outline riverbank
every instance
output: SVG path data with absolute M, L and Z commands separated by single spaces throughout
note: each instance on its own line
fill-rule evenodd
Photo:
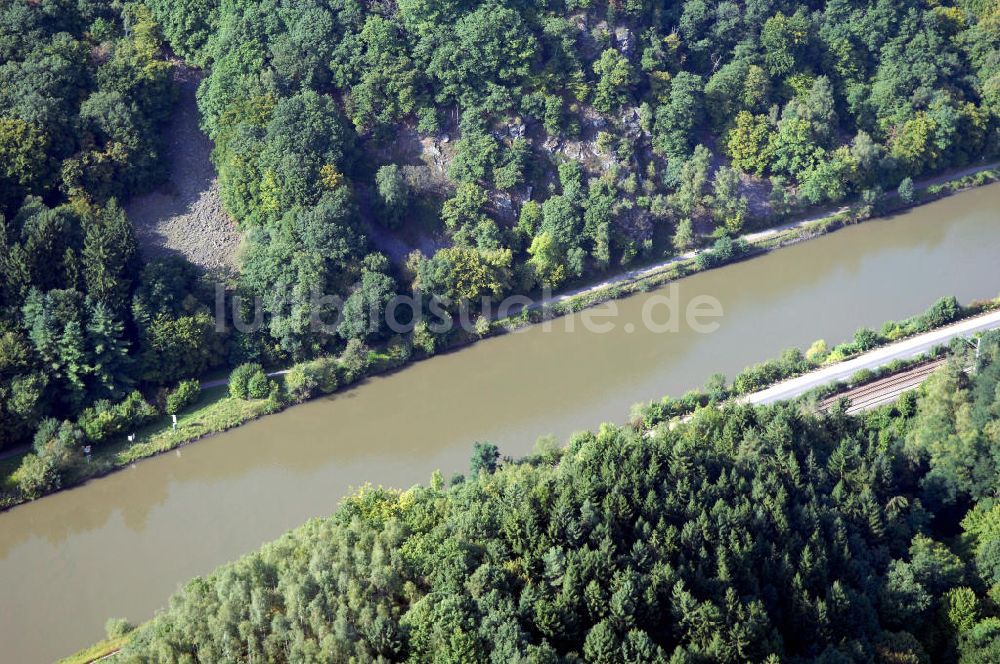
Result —
M 337 388 L 342 390 L 358 380 L 395 370 L 409 362 L 466 346 L 483 338 L 503 334 L 559 316 L 570 314 L 607 301 L 654 289 L 678 279 L 721 266 L 700 267 L 698 257 L 704 250 L 685 255 L 541 301 L 513 316 L 493 321 L 481 336 L 462 331 L 442 348 L 427 352 L 400 342 L 369 352 L 366 370 L 352 381 L 342 381 Z M 173 430 L 168 417 L 162 417 L 138 432 L 137 442 L 130 444 L 124 440 L 97 449 L 88 462 L 79 464 L 63 477 L 58 490 L 72 487 L 148 458 L 228 430 L 284 409 L 293 403 L 264 400 L 241 402 L 226 396 L 222 380 L 213 381 L 197 403 L 179 417 L 177 430 Z M 750 250 L 734 258 L 741 260 L 824 235 L 844 227 L 873 219 L 869 206 L 857 206 L 837 210 L 825 216 L 812 216 L 769 229 L 744 235 Z M 885 201 L 889 214 L 941 199 L 946 196 L 1000 179 L 995 163 L 962 170 L 944 181 L 939 177 L 922 183 L 914 204 L 904 205 L 890 196 Z M 23 454 L 0 460 L 0 511 L 28 501 L 10 484 L 10 476 L 20 463 Z
M 664 290 L 616 301 L 615 329 L 602 334 L 587 331 L 579 314 L 492 338 L 394 372 L 236 428 L 205 442 L 149 458 L 100 479 L 0 514 L 0 632 L 11 661 L 52 661 L 102 637 L 106 616 L 121 616 L 138 623 L 152 616 L 180 582 L 208 572 L 317 515 L 329 513 L 364 482 L 408 488 L 440 469 L 446 478 L 468 469 L 470 441 L 490 441 L 512 456 L 528 455 L 539 433 L 564 441 L 581 429 L 595 429 L 604 421 L 621 421 L 632 405 L 666 394 L 682 395 L 716 372 L 731 376 L 790 347 L 807 349 L 816 339 L 851 340 L 860 325 L 879 329 L 887 318 L 902 319 L 923 311 L 938 294 L 954 293 L 962 303 L 997 295 L 996 248 L 1000 243 L 995 211 L 1000 203 L 1000 185 L 978 189 L 879 223 L 862 224 L 750 260 L 697 274 L 677 285 L 681 307 L 703 293 L 718 299 L 726 312 L 717 331 L 704 335 L 682 324 L 679 332 L 662 334 L 643 325 L 643 312 L 669 292 Z
M 949 352 L 945 345 L 958 338 L 965 339 L 1000 327 L 1000 297 L 960 307 L 952 298 L 942 298 L 922 314 L 902 321 L 887 321 L 879 331 L 861 327 L 850 340 L 829 348 L 823 340 L 818 340 L 806 351 L 796 348 L 785 349 L 779 357 L 745 368 L 728 386 L 722 376 L 712 377 L 703 390 L 692 390 L 678 398 L 667 396 L 660 400 L 634 406 L 630 415 L 630 424 L 648 433 L 662 423 L 688 417 L 697 409 L 712 404 L 731 402 L 763 405 L 812 396 L 819 398 L 829 397 L 845 387 L 854 388 Z
M 365 487 L 346 499 L 333 518 L 319 517 L 299 527 L 275 544 L 265 544 L 253 553 L 245 554 L 234 563 L 190 583 L 172 597 L 166 620 L 161 612 L 144 631 L 134 636 L 130 656 L 136 656 L 136 647 L 145 648 L 147 652 L 162 652 L 167 638 L 175 643 L 171 635 L 198 633 L 202 644 L 213 638 L 221 641 L 234 632 L 218 630 L 214 632 L 185 629 L 183 620 L 187 617 L 190 624 L 200 624 L 189 619 L 192 613 L 197 616 L 199 611 L 210 618 L 214 614 L 226 613 L 226 609 L 239 610 L 241 603 L 232 601 L 233 593 L 240 592 L 246 597 L 250 597 L 245 583 L 253 584 L 263 568 L 268 573 L 267 578 L 280 577 L 293 580 L 278 586 L 286 589 L 303 576 L 300 568 L 284 566 L 288 560 L 312 561 L 311 568 L 325 570 L 331 566 L 314 564 L 321 551 L 343 551 L 344 547 L 337 548 L 337 534 L 332 531 L 316 532 L 318 524 L 336 522 L 343 525 L 347 538 L 349 553 L 351 542 L 357 541 L 358 523 L 370 522 L 398 529 L 398 523 L 412 517 L 410 523 L 425 524 L 433 509 L 412 510 L 406 518 L 406 510 L 412 507 L 415 502 L 429 497 L 438 508 L 449 493 L 468 485 L 470 481 L 480 483 L 471 497 L 472 501 L 482 500 L 484 495 L 506 495 L 502 490 L 497 490 L 492 478 L 485 479 L 488 484 L 483 491 L 483 469 L 488 475 L 498 472 L 495 458 L 488 467 L 477 464 L 478 457 L 474 456 L 471 478 L 452 479 L 448 484 L 439 472 L 435 473 L 428 484 L 419 484 L 406 491 L 402 488 L 380 489 Z M 707 425 L 679 438 L 670 438 L 666 430 L 661 429 L 648 436 L 628 426 L 620 426 L 608 423 L 593 431 L 576 434 L 564 447 L 552 439 L 540 441 L 531 454 L 519 459 L 504 459 L 502 466 L 525 465 L 540 471 L 549 470 L 559 461 L 561 455 L 570 455 L 570 462 L 579 462 L 577 467 L 569 469 L 567 475 L 572 488 L 579 489 L 579 468 L 603 470 L 605 476 L 615 477 L 615 473 L 607 474 L 607 468 L 630 468 L 643 478 L 649 471 L 649 463 L 635 463 L 634 457 L 629 459 L 629 451 L 651 439 L 669 443 L 653 461 L 664 458 L 669 461 L 678 450 L 706 449 L 714 450 L 713 445 L 725 451 L 734 451 L 733 440 L 769 442 L 778 452 L 776 468 L 788 459 L 790 440 L 801 445 L 797 459 L 812 458 L 812 452 L 819 451 L 833 459 L 838 444 L 845 437 L 818 437 L 813 443 L 803 442 L 802 438 L 815 428 L 794 426 L 802 420 L 793 407 L 757 411 L 753 413 L 729 409 L 713 414 L 702 412 L 709 419 L 695 419 Z M 884 445 L 883 441 L 900 432 L 894 423 L 899 413 L 883 413 L 889 417 L 878 417 L 873 421 L 850 420 L 846 421 L 832 420 L 837 432 L 856 431 L 873 447 Z M 747 455 L 756 452 L 745 444 L 733 453 L 743 467 L 748 467 Z M 502 516 L 512 514 L 510 501 L 494 501 L 500 509 L 496 513 Z M 530 508 L 521 512 L 536 518 L 537 512 L 530 509 L 538 506 L 528 501 L 521 501 Z M 312 541 L 314 549 L 304 550 L 297 546 L 296 542 Z M 552 549 L 546 541 L 537 551 L 537 557 Z M 366 565 L 359 578 L 371 577 L 371 566 Z M 793 483 L 801 483 L 793 463 Z M 742 434 L 738 428 L 740 422 L 750 423 Z M 551 499 L 545 504 L 552 508 L 561 502 Z M 702 503 L 718 508 L 718 501 L 709 500 Z M 437 542 L 442 528 L 438 527 L 432 538 Z M 100 644 L 94 649 L 113 648 L 112 644 Z M 601 447 L 588 452 L 585 446 L 595 444 Z M 459 507 L 469 507 L 469 497 L 466 493 L 466 499 Z M 467 566 L 466 574 L 471 574 L 477 565 Z M 645 491 L 633 491 L 631 495 L 646 496 Z M 886 498 L 893 497 L 899 492 L 886 491 Z M 385 501 L 386 497 L 403 497 L 398 501 Z M 284 596 L 294 601 L 296 595 L 286 592 Z M 423 550 L 419 538 L 416 545 L 410 548 Z M 912 408 L 902 410 L 912 416 L 916 409 Z M 627 434 L 625 439 L 613 438 L 618 433 Z M 692 467 L 701 467 L 699 459 L 694 459 Z M 797 434 L 789 440 L 787 433 L 794 430 Z M 541 483 L 537 486 L 552 487 L 552 482 Z M 713 455 L 706 463 L 714 463 L 718 457 Z M 627 513 L 625 517 L 630 523 L 635 520 Z M 630 547 L 626 544 L 621 549 L 627 553 Z M 205 648 L 198 653 L 216 652 Z M 986 356 L 993 356 L 992 346 Z M 821 457 L 820 468 L 827 458 Z M 369 557 L 361 556 L 367 564 Z M 425 543 L 429 537 L 421 535 Z M 244 584 L 233 583 L 233 578 Z M 662 501 L 653 501 L 654 507 Z M 834 477 L 830 483 L 835 483 L 838 478 Z M 731 427 L 727 419 L 736 424 Z M 806 524 L 806 534 L 811 527 Z M 751 462 L 750 467 L 760 466 Z M 426 568 L 415 566 L 418 571 Z M 913 480 L 912 486 L 920 486 Z M 155 649 L 156 642 L 161 650 Z M 126 653 L 130 650 L 126 643 Z M 209 609 L 202 611 L 207 604 Z
M 731 398 L 753 403 L 766 403 L 799 397 L 803 394 L 856 376 L 863 370 L 875 376 L 874 371 L 894 361 L 906 360 L 932 350 L 935 345 L 960 335 L 966 336 L 1000 326 L 1000 299 L 973 303 L 956 309 L 954 315 L 938 325 L 922 322 L 935 319 L 935 311 L 947 298 L 934 305 L 925 313 L 903 321 L 889 321 L 882 326 L 884 334 L 873 332 L 872 347 L 863 351 L 846 342 L 817 354 L 804 353 L 801 349 L 787 349 L 777 358 L 747 368 L 735 377 L 732 386 L 718 385 L 714 393 L 693 390 L 680 398 L 666 397 L 633 411 L 632 421 L 648 430 L 665 420 L 689 414 L 698 407 Z M 122 441 L 100 448 L 85 462 L 70 469 L 61 488 L 69 488 L 152 457 L 229 430 L 294 405 L 289 400 L 257 399 L 245 400 L 230 396 L 225 382 L 220 379 L 205 387 L 196 403 L 178 416 L 176 429 L 168 416 L 139 430 L 135 443 Z M 397 368 L 407 363 L 408 358 L 390 353 L 370 353 L 368 373 L 355 379 L 359 381 Z M 289 371 L 269 374 L 282 382 Z
M 898 377 L 904 377 L 915 371 L 919 376 L 906 385 L 896 387 L 892 397 L 898 397 L 900 393 L 916 389 L 928 376 L 933 369 L 939 367 L 946 361 L 948 353 L 934 353 L 935 345 L 957 337 L 963 337 L 1000 326 L 1000 312 L 995 310 L 986 314 L 972 317 L 937 330 L 910 338 L 806 375 L 801 378 L 823 377 L 828 393 L 844 387 L 838 381 L 847 376 L 858 377 L 857 371 L 868 369 L 872 378 L 870 385 L 874 387 L 884 380 L 892 381 Z M 60 660 L 57 664 L 91 664 L 109 657 L 120 651 L 139 630 L 134 630 L 123 636 L 105 639 L 70 656 Z M 769 389 L 740 399 L 740 403 L 770 404 L 776 401 Z M 814 386 L 808 385 L 795 390 L 793 394 L 783 389 L 781 398 L 797 398 L 814 390 Z M 802 381 L 795 379 L 779 384 L 778 388 L 786 388 Z M 827 399 L 825 408 L 821 405 L 819 410 L 828 410 L 837 395 Z M 852 390 L 857 390 L 864 381 L 853 380 Z M 655 428 L 646 428 L 647 437 L 654 434 Z M 878 402 L 875 406 L 885 405 L 895 398 Z M 892 371 L 879 372 L 882 367 L 892 367 Z M 863 405 L 852 410 L 869 409 Z M 1000 305 L 1000 298 L 995 304 Z
M 917 388 L 933 367 L 941 366 L 948 354 L 938 349 L 954 338 L 967 338 L 975 334 L 1000 327 L 1000 297 L 995 301 L 964 310 L 965 314 L 973 314 L 977 309 L 987 312 L 968 316 L 957 322 L 950 323 L 932 331 L 914 335 L 788 380 L 782 379 L 776 386 L 738 398 L 739 403 L 770 404 L 780 400 L 793 399 L 815 392 L 817 388 L 824 388 L 826 393 L 834 393 L 845 386 L 841 381 L 850 377 L 852 390 L 869 382 L 874 386 L 882 376 L 904 376 L 909 370 L 928 367 L 913 384 L 897 389 L 897 393 Z M 132 634 L 104 640 L 61 660 L 58 664 L 89 664 L 113 655 L 128 643 Z M 637 422 L 634 413 L 630 425 L 651 436 L 658 425 L 676 420 L 681 414 L 660 412 L 658 416 L 648 421 Z M 701 394 L 701 398 L 692 401 L 690 394 L 685 396 L 691 409 L 722 400 L 719 395 Z M 882 329 L 900 329 L 919 321 L 919 316 L 906 321 L 889 321 Z M 665 397 L 659 404 L 671 402 L 680 404 L 684 401 Z M 200 419 L 190 414 L 184 417 L 186 427 L 190 421 Z M 217 392 L 222 388 L 215 386 L 208 390 Z M 828 405 L 837 397 L 827 398 Z M 647 408 L 646 416 L 652 412 Z
M 948 344 L 954 339 L 971 337 L 976 334 L 1000 327 L 1000 311 L 996 311 L 994 302 L 994 310 L 953 323 L 870 351 L 839 363 L 781 382 L 747 397 L 745 402 L 755 404 L 768 404 L 795 398 L 817 388 L 847 380 L 863 371 L 873 371 L 896 360 L 904 361 L 931 351 L 935 346 Z
M 884 193 L 877 216 L 872 206 L 857 202 L 822 213 L 805 213 L 804 217 L 775 227 L 744 234 L 741 238 L 753 247 L 753 251 L 740 257 L 744 259 L 794 243 L 820 236 L 850 225 L 887 217 L 977 187 L 1000 181 L 1000 162 L 992 162 L 977 166 L 973 166 L 948 174 L 927 178 L 915 183 L 916 199 L 910 203 L 902 202 L 895 193 Z M 541 301 L 532 307 L 533 311 L 549 308 L 551 313 L 561 315 L 656 287 L 698 272 L 697 257 L 712 248 L 705 247 L 647 266 L 626 272 L 591 285 L 586 285 Z M 521 316 L 496 321 L 502 324 L 508 320 L 522 320 Z

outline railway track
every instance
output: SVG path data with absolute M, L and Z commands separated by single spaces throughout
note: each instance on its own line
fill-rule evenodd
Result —
M 898 399 L 901 395 L 918 387 L 939 367 L 946 362 L 948 358 L 942 358 L 920 364 L 902 372 L 880 379 L 868 384 L 829 396 L 819 403 L 818 408 L 822 411 L 829 411 L 841 398 L 846 398 L 851 402 L 846 411 L 850 415 L 893 402 Z

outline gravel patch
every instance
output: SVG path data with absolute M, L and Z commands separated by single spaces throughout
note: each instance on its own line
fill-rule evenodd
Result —
M 164 130 L 166 141 L 165 159 L 170 163 L 169 180 L 150 193 L 134 197 L 124 207 L 135 227 L 137 238 L 147 258 L 179 255 L 210 273 L 231 278 L 238 270 L 237 252 L 241 239 L 236 224 L 223 208 L 216 174 L 210 159 L 213 143 L 201 132 L 195 94 L 203 73 L 178 64 L 174 75 L 180 94 L 174 115 Z

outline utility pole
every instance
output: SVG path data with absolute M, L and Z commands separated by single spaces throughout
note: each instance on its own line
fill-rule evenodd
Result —
M 980 356 L 981 336 L 977 336 L 972 339 L 966 337 L 962 337 L 963 341 L 965 341 L 969 346 L 975 350 L 975 363 L 972 368 L 973 372 L 978 364 Z

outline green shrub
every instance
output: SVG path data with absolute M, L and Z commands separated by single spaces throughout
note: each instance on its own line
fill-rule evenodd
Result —
M 898 194 L 901 201 L 905 204 L 910 204 L 914 202 L 916 195 L 914 184 L 912 178 L 906 177 L 900 184 L 898 188 Z
M 146 423 L 157 415 L 156 407 L 144 400 L 140 392 L 134 390 L 122 401 L 116 404 L 106 400 L 99 401 L 89 408 L 85 409 L 78 418 L 78 425 L 83 431 L 88 441 L 95 443 L 102 442 L 113 436 L 120 435 Z
M 919 317 L 918 322 L 921 331 L 925 331 L 945 325 L 954 321 L 960 317 L 962 312 L 961 306 L 954 296 L 947 296 L 938 300 L 928 308 L 926 312 Z
M 861 352 L 865 352 L 879 346 L 883 340 L 878 333 L 871 329 L 866 327 L 862 327 L 857 330 L 854 335 L 854 344 Z
M 57 468 L 66 466 L 79 451 L 85 436 L 81 429 L 68 421 L 58 422 L 60 421 L 50 418 L 41 423 L 35 434 L 33 442 L 33 449 L 38 456 L 48 458 Z
M 561 454 L 561 449 L 557 439 L 554 435 L 550 434 L 545 436 L 541 436 L 537 438 L 533 448 L 533 455 L 537 457 L 545 463 L 552 463 L 557 462 Z
M 878 377 L 892 375 L 908 367 L 912 363 L 902 359 L 897 358 L 877 369 L 875 372 Z
M 21 464 L 11 477 L 12 482 L 26 499 L 33 500 L 47 493 L 57 490 L 61 484 L 61 478 L 55 459 L 50 455 L 38 455 L 34 453 L 28 453 L 22 460 Z
M 720 373 L 715 373 L 707 379 L 704 388 L 705 393 L 709 396 L 710 400 L 715 401 L 721 401 L 725 399 L 727 395 L 726 382 L 726 378 L 724 374 Z
M 119 428 L 119 424 L 116 420 L 112 402 L 108 400 L 99 400 L 80 414 L 78 422 L 90 442 L 99 442 Z
M 357 381 L 364 376 L 370 365 L 369 349 L 360 340 L 355 338 L 348 341 L 345 349 L 340 359 L 340 367 L 342 382 L 348 384 Z
M 470 477 L 477 477 L 480 472 L 492 473 L 497 470 L 500 457 L 500 453 L 498 447 L 494 444 L 486 442 L 475 442 L 470 462 Z
M 134 625 L 124 618 L 110 618 L 105 625 L 105 631 L 108 639 L 118 639 L 130 633 L 135 629 Z
M 852 343 L 843 343 L 834 347 L 833 351 L 837 353 L 843 358 L 850 357 L 857 354 L 859 351 L 858 347 Z
M 316 359 L 311 364 L 317 379 L 319 391 L 324 394 L 329 394 L 335 392 L 339 386 L 339 382 L 338 373 L 340 369 L 340 364 L 336 358 L 328 357 Z
M 708 404 L 714 397 L 696 390 L 688 391 L 680 400 L 668 396 L 656 401 L 643 405 L 637 405 L 633 407 L 630 420 L 637 421 L 646 429 L 650 429 L 660 423 L 691 413 L 698 407 L 702 407 Z
M 898 340 L 905 336 L 905 331 L 903 327 L 900 323 L 893 321 L 889 321 L 882 326 L 879 333 L 883 338 L 889 342 L 893 342 Z
M 303 363 L 293 366 L 285 376 L 285 388 L 286 392 L 293 401 L 299 402 L 307 400 L 316 394 L 318 388 L 318 384 L 314 376 L 307 363 Z
M 488 335 L 491 328 L 491 324 L 488 318 L 482 315 L 480 315 L 475 322 L 475 331 L 478 337 L 484 337 Z
M 852 374 L 850 381 L 852 385 L 860 385 L 871 381 L 877 377 L 877 376 L 873 370 L 867 368 L 863 368 Z
M 328 394 L 337 390 L 339 383 L 337 373 L 340 365 L 335 358 L 319 358 L 319 359 L 295 365 L 285 377 L 286 392 L 293 400 L 301 402 L 320 394 Z
M 700 391 L 695 389 L 685 392 L 680 399 L 680 405 L 683 413 L 688 413 L 692 412 L 699 407 L 705 405 L 704 401 L 705 395 Z
M 133 391 L 122 401 L 115 406 L 115 410 L 122 419 L 133 426 L 137 426 L 143 424 L 156 417 L 158 413 L 155 407 L 144 399 L 139 391 Z
M 814 342 L 806 352 L 805 356 L 806 360 L 812 363 L 817 364 L 821 363 L 827 356 L 829 352 L 826 342 L 822 339 Z
M 43 454 L 53 439 L 58 439 L 63 423 L 57 419 L 53 418 L 47 418 L 40 423 L 35 432 L 32 446 L 36 453 Z
M 199 380 L 187 380 L 181 382 L 174 391 L 169 394 L 166 399 L 165 412 L 170 415 L 178 413 L 198 400 L 201 390 Z
M 808 371 L 811 367 L 800 349 L 796 348 L 788 348 L 783 351 L 778 361 L 780 373 L 782 379 Z
M 696 258 L 696 266 L 701 270 L 720 266 L 736 260 L 748 253 L 751 247 L 746 241 L 741 238 L 734 240 L 726 236 L 717 239 L 712 248 L 699 253 Z
M 747 394 L 761 390 L 781 380 L 808 371 L 812 366 L 811 361 L 797 348 L 785 348 L 778 360 L 770 360 L 748 367 L 739 373 L 733 380 L 732 392 L 736 394 Z
M 751 393 L 762 389 L 783 378 L 784 374 L 780 361 L 770 360 L 744 369 L 733 381 L 732 386 L 733 392 L 740 395 Z
M 229 381 L 229 392 L 231 397 L 237 398 L 245 400 L 249 398 L 264 398 L 262 397 L 250 397 L 250 380 L 261 375 L 266 382 L 266 375 L 261 365 L 257 363 L 246 363 L 236 367 L 231 373 Z M 264 397 L 268 391 L 264 389 Z M 258 378 L 258 388 L 260 379 Z
M 413 347 L 421 351 L 428 356 L 434 355 L 437 351 L 439 339 L 439 336 L 430 331 L 428 323 L 422 320 L 418 322 L 414 328 L 412 335 L 412 339 Z
M 271 389 L 271 382 L 263 371 L 251 375 L 247 383 L 247 394 L 250 399 L 267 399 Z

